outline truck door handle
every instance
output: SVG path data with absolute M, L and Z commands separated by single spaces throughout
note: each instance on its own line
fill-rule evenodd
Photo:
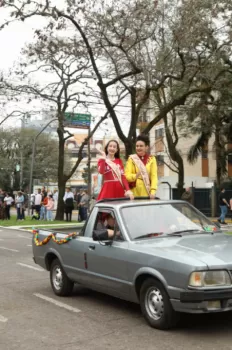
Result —
M 89 245 L 89 250 L 95 250 L 95 245 Z

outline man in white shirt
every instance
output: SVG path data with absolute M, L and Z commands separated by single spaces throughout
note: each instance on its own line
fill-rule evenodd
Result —
M 58 192 L 55 188 L 53 195 L 54 205 L 54 210 L 57 210 L 58 200 Z
M 38 192 L 35 196 L 35 200 L 34 205 L 35 203 L 35 208 L 36 212 L 40 213 L 41 205 L 42 200 L 41 189 L 38 189 Z
M 9 220 L 10 220 L 10 210 L 11 206 L 14 201 L 14 199 L 7 193 L 4 199 L 5 205 L 6 219 Z
M 65 205 L 66 221 L 70 221 L 71 223 L 72 216 L 72 212 L 74 208 L 74 195 L 71 191 L 69 187 L 67 187 L 66 190 L 65 194 L 63 198 Z

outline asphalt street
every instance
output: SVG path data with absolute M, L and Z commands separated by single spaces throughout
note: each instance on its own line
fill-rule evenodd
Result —
M 75 350 L 134 349 L 161 350 L 182 349 L 195 350 L 232 349 L 232 313 L 218 314 L 206 316 L 184 316 L 178 328 L 171 331 L 160 331 L 150 328 L 146 323 L 141 315 L 139 305 L 129 303 L 98 293 L 75 287 L 72 297 L 60 298 L 54 295 L 50 286 L 49 273 L 41 269 L 32 261 L 31 233 L 0 228 L 0 350 L 44 350 L 48 349 L 59 350 Z

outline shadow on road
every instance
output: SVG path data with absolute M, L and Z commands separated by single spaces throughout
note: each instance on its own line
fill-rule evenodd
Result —
M 187 335 L 197 335 L 206 336 L 206 338 L 209 334 L 212 338 L 217 337 L 220 331 L 220 335 L 227 334 L 231 332 L 232 326 L 232 312 L 227 312 L 223 313 L 217 313 L 200 315 L 188 314 L 182 314 L 180 321 L 176 329 L 172 330 L 172 332 L 179 333 Z M 101 308 L 109 307 L 111 313 L 121 311 L 123 311 L 124 315 L 126 314 L 128 318 L 141 318 L 141 324 L 145 324 L 140 309 L 139 305 L 122 300 L 100 293 L 86 289 L 76 286 L 73 293 L 73 297 L 83 298 L 97 306 Z

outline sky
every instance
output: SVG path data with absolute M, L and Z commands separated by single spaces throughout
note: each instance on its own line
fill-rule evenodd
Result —
M 44 26 L 46 19 L 39 17 L 34 17 L 22 22 L 15 22 L 6 27 L 2 30 L 0 30 L 0 45 L 1 49 L 0 58 L 0 67 L 1 71 L 6 72 L 16 64 L 20 57 L 20 52 L 25 45 L 33 40 L 34 34 L 34 30 Z M 41 103 L 37 101 L 33 101 L 33 104 L 29 106 L 25 103 L 18 105 L 15 103 L 8 104 L 7 109 L 1 106 L 1 100 L 0 103 L 0 114 L 1 112 L 0 120 L 14 109 L 21 110 L 26 110 L 34 108 L 34 110 L 40 110 L 42 107 Z M 109 120 L 107 125 L 103 125 L 95 135 L 102 136 L 110 133 L 114 136 L 116 134 L 111 120 Z M 99 104 L 93 105 L 88 109 L 90 114 L 98 117 L 104 115 L 105 111 L 105 108 L 103 104 Z M 129 109 L 123 107 L 118 109 L 119 115 L 122 120 L 123 128 L 128 130 L 128 124 L 126 121 Z M 6 126 L 12 126 L 12 125 L 20 127 L 21 123 L 20 119 L 15 120 L 9 119 L 3 124 Z M 7 11 L 1 9 L 0 16 L 0 26 L 8 17 Z M 82 111 L 78 110 L 79 113 L 85 113 L 86 111 Z M 125 105 L 125 102 L 121 104 Z

